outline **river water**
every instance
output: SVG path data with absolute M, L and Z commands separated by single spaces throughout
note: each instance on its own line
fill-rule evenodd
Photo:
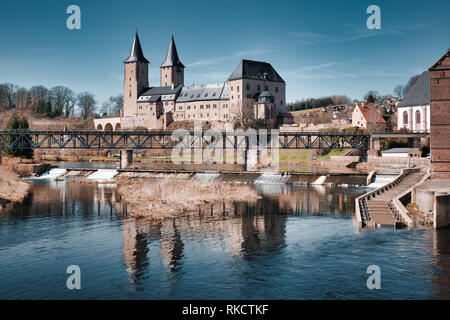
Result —
M 389 228 L 358 231 L 353 222 L 354 199 L 367 189 L 335 188 L 318 186 L 304 187 L 259 184 L 254 186 L 264 197 L 255 204 L 241 203 L 226 205 L 217 204 L 197 212 L 161 222 L 137 221 L 129 217 L 129 208 L 119 201 L 114 185 L 95 185 L 42 179 L 33 181 L 32 197 L 0 217 L 0 299 L 412 299 L 450 299 L 450 230 L 397 230 Z M 77 264 L 81 270 L 81 290 L 68 290 L 66 267 Z M 381 290 L 367 289 L 367 268 L 371 265 L 378 265 L 381 271 Z

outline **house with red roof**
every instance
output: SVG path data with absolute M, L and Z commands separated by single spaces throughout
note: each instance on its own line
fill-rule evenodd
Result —
M 357 127 L 371 131 L 385 131 L 387 124 L 380 113 L 374 105 L 363 103 L 357 103 L 354 110 L 352 114 L 352 124 Z

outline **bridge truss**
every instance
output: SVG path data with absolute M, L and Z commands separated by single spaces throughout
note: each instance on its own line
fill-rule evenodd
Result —
M 176 146 L 184 148 L 200 146 L 204 147 L 230 149 L 248 149 L 255 143 L 261 146 L 261 144 L 282 149 L 334 149 L 345 148 L 358 149 L 364 152 L 370 148 L 370 134 L 364 133 L 332 132 L 286 132 L 272 133 L 268 130 L 266 135 L 252 135 L 247 132 L 238 132 L 226 133 L 209 131 L 197 133 L 191 132 L 147 131 L 40 131 L 18 130 L 2 130 L 0 134 L 0 144 L 2 148 L 13 149 L 86 149 L 109 150 L 120 150 L 171 149 Z

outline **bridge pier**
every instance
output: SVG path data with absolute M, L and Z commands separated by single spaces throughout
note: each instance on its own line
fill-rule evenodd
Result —
M 260 154 L 259 150 L 255 148 L 256 149 L 253 149 L 245 150 L 244 155 L 245 155 L 244 162 L 244 171 L 253 171 L 257 169 L 257 165 L 260 161 Z
M 381 142 L 379 138 L 371 137 L 370 140 L 370 144 L 369 155 L 374 156 L 378 156 L 381 149 Z
M 121 150 L 120 153 L 120 169 L 126 169 L 133 165 L 133 150 Z

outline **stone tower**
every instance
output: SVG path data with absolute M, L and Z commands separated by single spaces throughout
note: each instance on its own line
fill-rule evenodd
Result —
M 185 66 L 181 62 L 178 55 L 174 39 L 174 37 L 172 36 L 165 61 L 161 64 L 160 68 L 161 72 L 161 77 L 160 86 L 168 86 L 175 87 L 180 85 L 184 85 L 184 70 Z
M 148 81 L 148 67 L 149 61 L 144 57 L 138 34 L 136 32 L 129 57 L 124 62 L 124 101 L 123 116 L 133 116 L 137 114 L 137 100 L 140 94 L 149 86 Z
M 450 49 L 429 69 L 430 81 L 430 100 L 431 104 L 430 109 L 431 147 L 432 177 L 436 179 L 450 179 L 450 90 Z

